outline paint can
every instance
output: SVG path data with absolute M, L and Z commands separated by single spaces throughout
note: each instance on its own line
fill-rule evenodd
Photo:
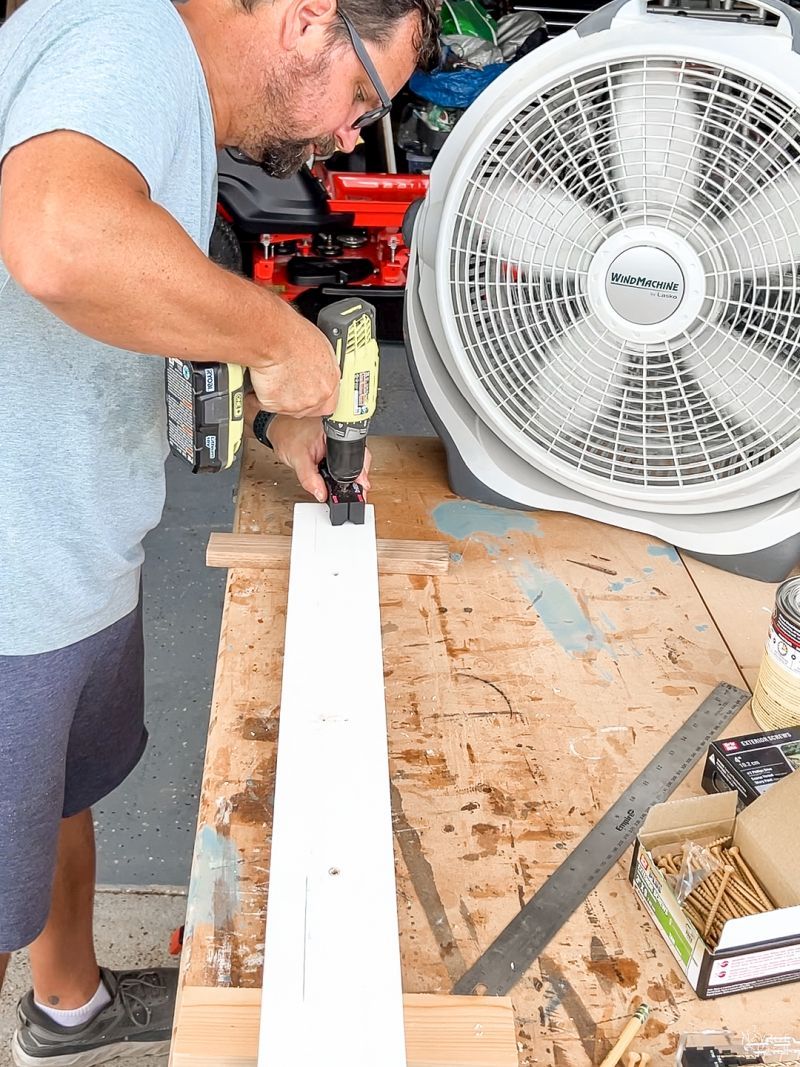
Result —
M 751 704 L 753 717 L 764 730 L 774 730 L 800 726 L 800 577 L 793 577 L 783 582 L 777 589 L 775 605 L 765 649 Z

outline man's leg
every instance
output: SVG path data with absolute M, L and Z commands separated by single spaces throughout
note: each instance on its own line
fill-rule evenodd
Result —
M 86 810 L 61 822 L 50 910 L 44 930 L 30 946 L 30 959 L 35 999 L 39 1004 L 63 1011 L 79 1008 L 88 1003 L 99 988 L 100 974 L 93 943 L 93 916 L 95 869 L 95 841 L 91 810 Z
M 77 659 L 82 670 L 80 691 L 69 704 L 69 725 L 65 757 L 57 765 L 63 769 L 63 788 L 58 811 L 68 816 L 51 823 L 53 834 L 46 882 L 48 911 L 40 910 L 31 949 L 34 988 L 23 996 L 17 1008 L 18 1026 L 12 1042 L 12 1060 L 17 1067 L 33 1067 L 58 1062 L 77 1067 L 96 1067 L 123 1054 L 154 1054 L 168 1051 L 177 987 L 177 968 L 147 968 L 124 971 L 98 969 L 92 942 L 92 913 L 95 871 L 94 839 L 90 807 L 115 789 L 139 760 L 146 740 L 143 718 L 143 648 L 141 616 L 139 609 L 105 630 L 61 653 L 67 668 Z M 16 835 L 16 855 L 22 865 L 30 865 L 33 850 Z M 58 663 L 46 672 L 62 689 L 65 667 Z M 46 730 L 38 733 L 38 749 L 49 736 Z M 0 939 L 1 949 L 17 947 Z M 4 926 L 0 907 L 0 938 Z M 0 789 L 0 813 L 5 794 Z M 4 872 L 0 866 L 0 890 Z

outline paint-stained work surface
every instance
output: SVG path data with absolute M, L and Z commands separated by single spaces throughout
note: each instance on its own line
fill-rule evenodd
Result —
M 379 536 L 448 540 L 451 572 L 439 577 L 386 575 L 381 581 L 382 622 L 404 988 L 409 992 L 446 992 L 718 680 L 743 684 L 731 649 L 742 633 L 722 635 L 706 604 L 744 603 L 750 593 L 702 575 L 702 566 L 643 536 L 560 514 L 508 511 L 460 501 L 447 489 L 442 450 L 435 440 L 373 440 Z M 186 978 L 191 984 L 259 984 L 269 853 L 269 817 L 277 731 L 285 583 L 279 573 L 230 572 L 202 799 Z M 634 903 L 624 861 L 610 873 L 514 989 L 520 1066 L 582 1067 L 600 1061 L 633 1009 L 644 999 L 653 1009 L 640 1044 L 659 1064 L 671 1062 L 680 1030 L 718 1028 L 727 1020 L 786 1031 L 796 1024 L 788 993 L 699 1002 L 684 984 L 667 949 Z M 250 449 L 245 460 L 238 529 L 288 534 L 295 485 L 270 457 Z M 681 794 L 699 791 L 699 771 L 681 787 Z M 750 726 L 745 712 L 730 729 L 744 733 Z M 753 636 L 762 618 L 752 613 Z

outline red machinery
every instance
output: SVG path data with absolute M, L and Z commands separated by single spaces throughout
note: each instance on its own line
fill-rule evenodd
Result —
M 329 172 L 322 164 L 284 181 L 271 178 L 260 169 L 225 151 L 220 156 L 219 214 L 223 220 L 212 242 L 212 256 L 231 268 L 242 269 L 260 284 L 272 287 L 312 319 L 324 305 L 340 298 L 356 287 L 377 307 L 379 332 L 388 339 L 401 336 L 402 305 L 408 253 L 400 228 L 409 205 L 427 195 L 428 176 Z
M 311 285 L 340 284 L 362 287 L 405 287 L 408 252 L 401 233 L 403 217 L 410 204 L 426 195 L 428 177 L 416 175 L 362 174 L 335 172 L 318 176 L 329 192 L 329 209 L 334 214 L 353 215 L 352 227 L 347 230 L 333 230 L 322 233 L 264 234 L 260 236 L 261 247 L 253 255 L 253 278 L 260 283 L 278 287 L 285 299 L 293 301 Z M 366 274 L 366 260 L 373 268 Z

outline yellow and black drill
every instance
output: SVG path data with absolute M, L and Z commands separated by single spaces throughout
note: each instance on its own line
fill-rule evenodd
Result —
M 379 352 L 375 327 L 375 309 L 367 302 L 355 298 L 340 300 L 319 312 L 317 324 L 332 344 L 340 368 L 341 384 L 336 410 L 323 420 L 326 439 L 326 457 L 319 467 L 327 488 L 331 522 L 335 527 L 348 521 L 363 525 L 365 504 L 363 489 L 358 480 L 364 464 L 368 427 L 376 408 L 378 384 Z
M 323 420 L 327 442 L 325 459 L 319 469 L 327 485 L 331 524 L 364 523 L 364 494 L 358 478 L 363 468 L 368 428 L 377 403 L 379 351 L 375 333 L 375 308 L 355 297 L 330 304 L 319 313 L 317 325 L 331 343 L 340 368 L 341 386 L 336 410 Z M 169 358 L 166 370 L 166 385 L 169 441 L 172 451 L 189 463 L 194 472 L 214 472 L 230 468 L 240 450 L 243 436 L 244 388 L 242 367 L 233 364 L 197 362 Z

